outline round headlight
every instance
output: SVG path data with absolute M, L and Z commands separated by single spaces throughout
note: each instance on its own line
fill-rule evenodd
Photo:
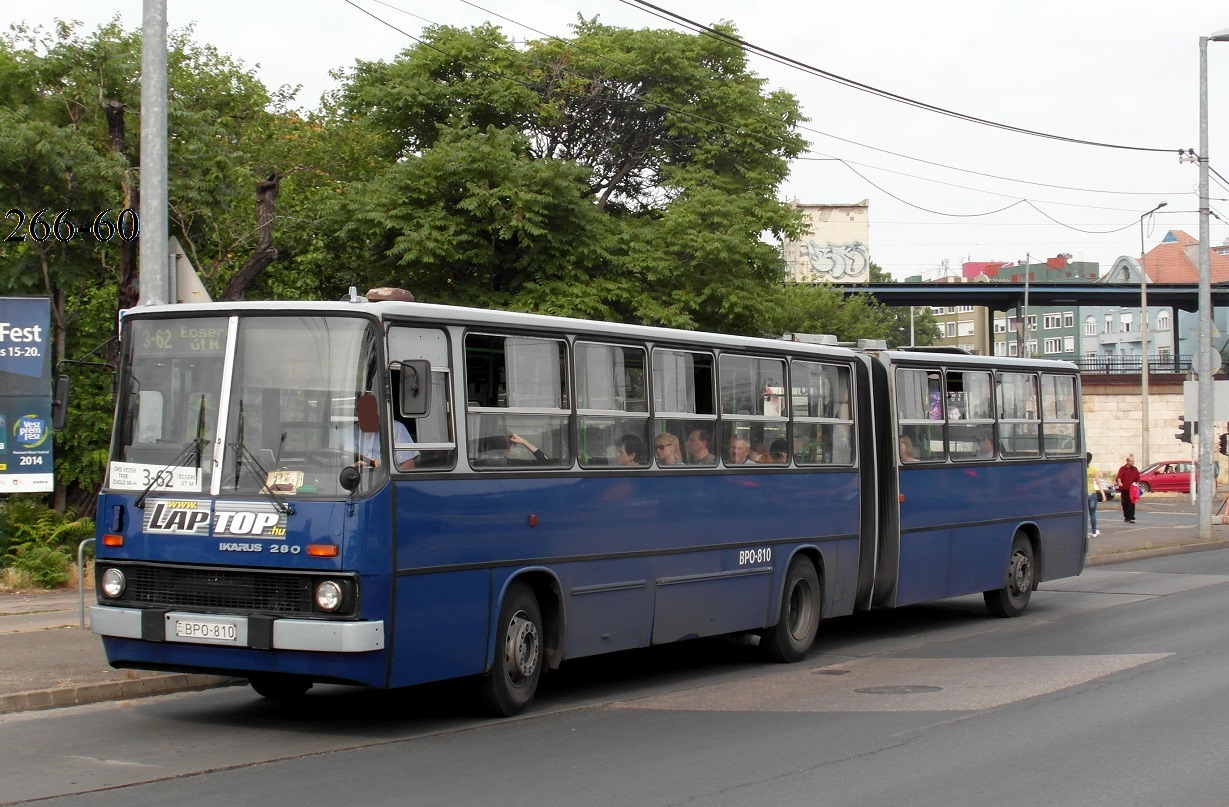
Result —
M 339 584 L 333 581 L 326 580 L 318 584 L 315 589 L 315 600 L 316 604 L 321 610 L 330 612 L 336 610 L 341 606 L 343 597 L 342 590 Z
M 126 584 L 125 576 L 119 569 L 109 568 L 103 574 L 101 578 L 101 589 L 104 595 L 109 598 L 118 598 L 124 591 Z

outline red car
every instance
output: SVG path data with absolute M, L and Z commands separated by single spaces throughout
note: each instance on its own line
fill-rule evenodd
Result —
M 1150 491 L 1163 492 L 1176 492 L 1189 493 L 1193 468 L 1193 464 L 1188 460 L 1180 461 L 1166 461 L 1152 464 L 1141 472 L 1140 484 L 1141 492 L 1146 493 Z

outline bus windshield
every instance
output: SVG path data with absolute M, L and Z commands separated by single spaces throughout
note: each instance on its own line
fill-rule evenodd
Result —
M 355 463 L 359 453 L 372 456 L 363 471 L 360 492 L 370 487 L 377 474 L 386 473 L 378 422 L 359 424 L 360 399 L 383 394 L 376 387 L 377 348 L 374 328 L 365 318 L 302 316 L 240 317 L 233 332 L 225 318 L 131 320 L 125 344 L 125 365 L 109 479 L 111 489 L 152 489 L 165 491 L 261 494 L 267 487 L 280 496 L 345 496 L 339 482 L 340 468 Z M 231 333 L 235 339 L 231 372 L 224 373 Z

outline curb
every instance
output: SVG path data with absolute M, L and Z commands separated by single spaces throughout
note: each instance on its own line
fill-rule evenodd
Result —
M 230 678 L 199 674 L 170 674 L 128 680 L 76 685 L 56 689 L 38 690 L 0 695 L 0 715 L 43 710 L 108 701 L 121 700 L 247 684 L 247 680 L 242 678 Z
M 1086 568 L 1136 560 L 1228 548 L 1229 542 L 1223 541 L 1147 549 L 1129 550 L 1101 555 L 1087 557 L 1085 564 Z

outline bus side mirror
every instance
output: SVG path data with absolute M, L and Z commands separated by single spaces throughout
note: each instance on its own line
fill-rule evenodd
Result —
M 426 417 L 430 411 L 431 370 L 429 359 L 404 360 L 399 363 L 400 373 L 399 414 L 403 417 Z
M 56 379 L 52 409 L 52 427 L 54 431 L 59 432 L 64 428 L 68 406 L 69 390 L 69 378 L 65 375 L 61 375 Z
M 339 484 L 343 489 L 352 494 L 358 487 L 361 480 L 361 474 L 358 469 L 348 464 L 340 470 L 339 477 Z

